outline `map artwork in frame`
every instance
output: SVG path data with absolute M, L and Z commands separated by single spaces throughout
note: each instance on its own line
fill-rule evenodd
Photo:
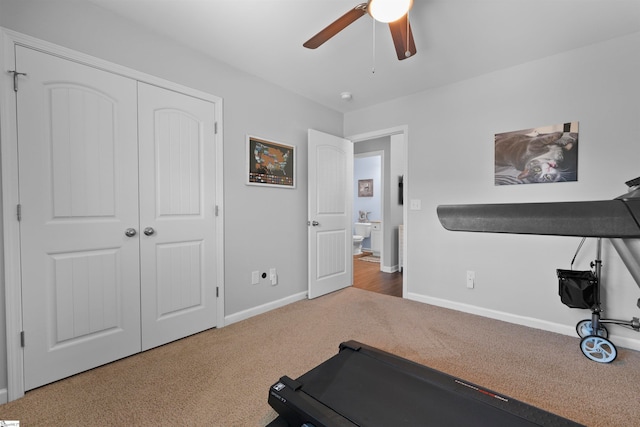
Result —
M 291 145 L 270 141 L 255 136 L 247 135 L 247 185 L 266 186 L 284 188 L 295 188 L 296 184 L 295 177 L 295 147 Z

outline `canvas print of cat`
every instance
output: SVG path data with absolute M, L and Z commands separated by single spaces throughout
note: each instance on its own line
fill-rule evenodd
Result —
M 578 122 L 571 122 L 562 124 L 495 134 L 495 185 L 504 185 L 542 183 L 577 181 Z

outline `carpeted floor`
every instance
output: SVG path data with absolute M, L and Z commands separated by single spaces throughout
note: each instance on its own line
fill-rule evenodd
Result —
M 340 342 L 353 339 L 426 365 L 590 426 L 637 426 L 640 419 L 640 353 L 621 348 L 613 364 L 599 364 L 589 361 L 579 350 L 577 337 L 564 336 L 352 288 L 348 288 L 314 300 L 304 300 L 223 328 L 210 330 L 31 391 L 22 399 L 0 406 L 0 419 L 21 420 L 21 426 L 146 426 L 169 425 L 202 426 L 264 426 L 276 416 L 267 403 L 268 387 L 284 375 L 295 378 L 337 353 Z

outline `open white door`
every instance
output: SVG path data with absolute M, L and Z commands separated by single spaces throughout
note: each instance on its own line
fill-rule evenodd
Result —
M 311 299 L 350 286 L 353 280 L 352 267 L 352 231 L 353 163 L 353 144 L 348 140 L 311 129 L 308 130 L 308 238 L 309 266 L 308 297 Z

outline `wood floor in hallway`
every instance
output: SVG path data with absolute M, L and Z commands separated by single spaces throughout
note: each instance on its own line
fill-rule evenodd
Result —
M 363 261 L 359 259 L 361 257 L 354 257 L 353 261 L 354 283 L 353 287 L 387 295 L 402 297 L 402 273 L 398 272 L 392 273 L 381 272 L 379 263 Z

